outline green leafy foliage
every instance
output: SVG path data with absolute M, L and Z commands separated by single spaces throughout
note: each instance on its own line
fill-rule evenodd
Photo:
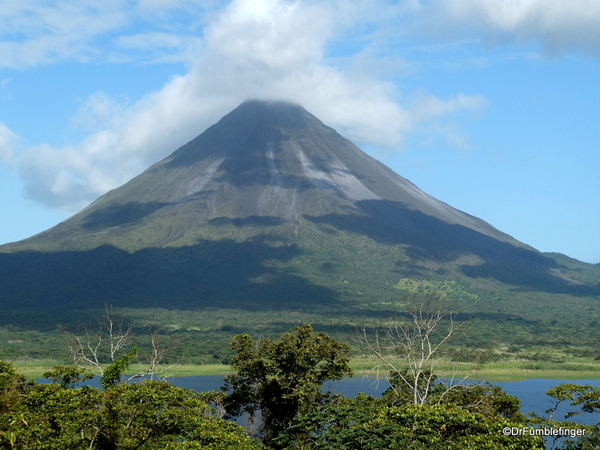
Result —
M 568 402 L 573 406 L 580 406 L 582 411 L 575 411 L 567 413 L 566 418 L 585 412 L 591 413 L 596 412 L 600 412 L 600 389 L 589 385 L 582 385 L 567 383 L 556 386 L 545 393 L 551 397 L 555 403 L 554 407 L 545 412 L 553 415 L 560 404 L 564 402 Z
M 600 424 L 596 424 L 595 426 L 587 427 L 585 435 L 580 437 L 577 439 L 568 439 L 561 443 L 557 450 L 595 450 L 600 448 Z
M 540 436 L 504 436 L 503 428 L 541 426 L 585 429 L 587 433 L 581 438 L 556 441 L 560 450 L 586 450 L 598 448 L 600 441 L 600 427 L 589 427 L 537 417 L 525 418 L 520 412 L 519 400 L 503 392 L 500 387 L 487 384 L 447 386 L 433 373 L 424 404 L 415 405 L 404 383 L 392 376 L 390 382 L 395 385 L 379 399 L 360 394 L 353 399 L 321 392 L 322 383 L 352 374 L 348 364 L 349 347 L 321 332 L 315 332 L 309 324 L 294 328 L 277 339 L 261 339 L 256 342 L 247 335 L 237 335 L 232 342 L 234 353 L 231 364 L 238 372 L 227 378 L 224 391 L 199 393 L 187 389 L 175 387 L 164 381 L 147 381 L 133 384 L 119 383 L 120 376 L 135 353 L 134 349 L 117 360 L 104 390 L 78 385 L 91 376 L 85 370 L 71 366 L 57 366 L 44 374 L 52 384 L 38 384 L 17 373 L 11 363 L 0 361 L 0 448 L 23 450 L 247 450 L 368 450 L 391 449 L 429 450 L 531 450 L 545 448 Z M 583 412 L 600 413 L 600 389 L 588 385 L 564 384 L 547 391 L 556 404 L 546 412 L 552 415 L 560 404 L 567 403 L 582 410 L 568 413 L 567 417 Z M 261 442 L 250 438 L 242 427 L 222 419 L 218 411 L 223 405 L 232 416 L 245 412 L 262 418 Z
M 442 400 L 444 404 L 459 406 L 467 410 L 476 412 L 484 415 L 488 417 L 501 417 L 514 422 L 523 422 L 525 418 L 520 411 L 520 400 L 516 397 L 507 394 L 498 386 L 492 385 L 488 383 L 482 384 L 456 386 L 447 392 Z
M 137 449 L 154 450 L 172 449 L 245 450 L 259 449 L 258 445 L 236 424 L 222 420 L 196 392 L 176 387 L 164 381 L 145 381 L 141 383 L 111 385 L 110 389 L 104 391 L 87 386 L 72 389 L 73 381 L 86 376 L 78 368 L 56 367 L 48 374 L 55 382 L 51 384 L 40 384 L 27 381 L 16 373 L 9 364 L 0 361 L 0 448 L 26 450 L 133 450 Z
M 232 347 L 236 351 L 231 364 L 238 374 L 225 377 L 225 388 L 229 394 L 224 401 L 229 415 L 238 416 L 244 412 L 252 416 L 261 413 L 263 440 L 266 444 L 277 448 L 274 438 L 286 429 L 295 417 L 326 403 L 330 396 L 320 391 L 323 383 L 328 380 L 336 380 L 352 374 L 347 355 L 350 348 L 345 344 L 341 344 L 322 332 L 314 332 L 310 325 L 297 326 L 278 340 L 262 339 L 257 344 L 247 335 L 237 335 L 232 342 Z
M 402 369 L 393 373 L 387 378 L 390 386 L 383 394 L 383 398 L 390 404 L 406 404 L 414 401 L 414 390 L 416 387 L 418 398 L 436 399 L 447 391 L 447 386 L 438 381 L 438 377 L 426 369 L 416 381 L 416 383 L 412 374 L 408 369 Z M 405 381 L 410 379 L 410 384 Z
M 104 389 L 107 390 L 116 385 L 121 379 L 121 377 L 128 368 L 131 361 L 136 355 L 138 351 L 138 347 L 134 347 L 127 353 L 111 364 L 105 369 L 103 374 L 101 378 L 101 383 Z
M 80 383 L 93 378 L 94 374 L 82 368 L 74 366 L 69 366 L 55 365 L 52 370 L 43 373 L 42 377 L 51 380 L 55 383 L 58 382 L 62 388 L 72 388 Z
M 587 385 L 582 385 L 570 383 L 564 383 L 549 389 L 546 393 L 552 400 L 553 406 L 545 411 L 548 417 L 542 417 L 529 411 L 530 421 L 541 427 L 568 430 L 572 433 L 568 438 L 558 436 L 545 438 L 547 448 L 562 450 L 592 450 L 600 448 L 600 423 L 593 426 L 581 425 L 577 423 L 568 421 L 561 421 L 554 418 L 559 406 L 566 404 L 580 407 L 582 411 L 570 411 L 565 414 L 565 419 L 584 412 L 591 413 L 600 412 L 600 389 Z
M 421 405 L 407 404 L 399 406 L 394 406 L 370 397 L 360 395 L 352 400 L 346 399 L 312 411 L 300 417 L 292 424 L 292 432 L 279 436 L 282 446 L 287 449 L 298 448 L 306 450 L 374 450 L 384 449 L 439 450 L 493 450 L 498 449 L 531 450 L 544 448 L 539 437 L 521 436 L 503 436 L 502 431 L 504 427 L 517 425 L 517 423 L 495 415 L 487 415 L 450 404 Z M 312 428 L 311 434 L 300 435 L 300 440 L 293 432 L 295 427 L 302 429 Z
M 520 400 L 516 397 L 506 394 L 500 387 L 487 383 L 460 384 L 449 386 L 444 382 L 440 381 L 435 374 L 431 378 L 428 373 L 417 385 L 417 389 L 423 390 L 426 377 L 429 381 L 428 391 L 425 403 L 429 405 L 452 405 L 490 417 L 500 417 L 514 421 L 522 421 L 526 418 L 520 413 Z M 390 406 L 400 406 L 413 403 L 413 395 L 407 384 L 400 379 L 398 373 L 394 373 L 387 379 L 391 386 L 383 392 L 382 399 L 383 403 Z M 408 376 L 405 370 L 403 376 Z

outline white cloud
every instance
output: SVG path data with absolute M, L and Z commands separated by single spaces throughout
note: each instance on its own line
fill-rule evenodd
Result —
M 73 153 L 67 151 L 54 149 L 47 145 L 43 145 L 28 149 L 19 159 L 19 172 L 25 182 L 25 194 L 29 198 L 42 203 L 49 207 L 62 207 L 66 204 L 77 208 L 83 205 L 90 193 L 88 188 L 78 178 L 73 168 Z
M 219 3 L 217 0 L 138 0 L 138 8 L 143 11 L 170 10 L 183 8 L 206 7 L 211 7 Z
M 411 111 L 413 120 L 425 120 L 445 115 L 452 114 L 461 110 L 481 110 L 487 103 L 484 97 L 480 95 L 467 95 L 461 92 L 455 96 L 445 100 L 439 98 L 431 95 L 422 94 L 417 96 L 412 103 Z
M 5 164 L 9 164 L 13 163 L 14 159 L 14 151 L 16 144 L 18 140 L 18 136 L 4 124 L 5 123 L 0 122 L 0 160 Z
M 84 62 L 89 61 L 166 60 L 164 50 L 169 48 L 174 54 L 173 60 L 182 60 L 186 50 L 194 42 L 190 20 L 206 8 L 214 6 L 219 2 L 208 0 L 141 0 L 137 3 L 130 0 L 87 0 L 52 2 L 45 0 L 2 0 L 0 18 L 0 68 L 12 68 L 21 69 L 70 60 Z M 144 23 L 145 33 L 127 33 L 134 25 Z M 150 55 L 158 51 L 157 57 L 140 57 L 140 50 Z M 184 12 L 172 22 L 171 13 Z
M 236 0 L 226 7 L 217 21 L 208 28 L 205 34 L 208 42 L 208 51 L 227 61 L 235 61 L 250 68 L 258 64 L 263 65 L 271 71 L 286 71 L 321 60 L 323 52 L 323 45 L 332 31 L 335 20 L 332 9 L 327 6 L 315 6 L 298 2 L 265 0 L 256 0 L 246 1 Z
M 430 95 L 403 107 L 399 104 L 397 88 L 390 82 L 379 81 L 367 73 L 351 75 L 326 63 L 325 50 L 329 42 L 346 29 L 363 20 L 369 2 L 310 2 L 279 0 L 234 0 L 212 17 L 203 31 L 203 40 L 200 46 L 201 56 L 195 60 L 187 74 L 173 78 L 160 90 L 131 105 L 116 101 L 105 94 L 94 94 L 82 107 L 74 120 L 96 130 L 80 143 L 59 148 L 43 146 L 28 149 L 19 156 L 19 165 L 28 196 L 51 207 L 61 207 L 76 210 L 103 193 L 121 184 L 197 135 L 247 98 L 279 99 L 300 103 L 323 121 L 357 142 L 399 149 L 404 134 L 414 130 L 422 121 L 455 114 L 458 110 L 479 108 L 484 101 L 479 97 L 461 94 L 445 100 Z M 120 44 L 140 48 L 142 40 L 132 36 L 120 38 Z M 154 35 L 157 41 L 150 46 L 176 42 L 163 35 Z M 154 2 L 156 7 L 167 2 Z
M 169 63 L 180 62 L 189 63 L 197 58 L 202 49 L 202 40 L 194 35 L 162 32 L 151 32 L 145 33 L 119 36 L 112 41 L 120 51 L 116 53 L 123 53 L 120 60 L 134 60 L 143 61 L 147 63 Z
M 349 40 L 356 24 L 361 38 L 368 36 L 374 42 L 378 36 L 382 45 L 400 36 L 405 36 L 418 28 L 424 33 L 453 38 L 474 34 L 488 45 L 510 42 L 524 43 L 539 42 L 547 55 L 559 55 L 575 51 L 600 56 L 600 3 L 596 0 L 418 0 L 405 0 L 394 4 L 381 0 L 275 1 L 263 0 L 232 1 L 222 12 L 214 11 L 225 2 L 218 0 L 108 0 L 100 2 L 93 0 L 50 2 L 43 0 L 3 0 L 0 18 L 0 67 L 25 68 L 67 60 L 122 61 L 133 60 L 156 61 L 180 61 L 186 58 L 195 58 L 197 54 L 189 52 L 190 47 L 198 45 L 198 31 L 215 15 L 228 24 L 230 36 L 218 36 L 219 30 L 215 28 L 213 40 L 232 44 L 225 49 L 231 56 L 248 44 L 236 45 L 248 36 L 259 37 L 253 49 L 256 53 L 261 45 L 265 57 L 275 44 L 261 35 L 260 25 L 276 18 L 286 21 L 291 17 L 309 16 L 317 22 L 307 27 L 315 34 L 314 39 L 307 39 L 306 32 L 299 35 L 306 40 L 318 44 L 323 34 L 342 29 L 350 30 Z M 290 59 L 302 58 L 302 54 L 295 56 L 278 53 L 283 65 Z M 294 39 L 294 33 L 279 33 L 282 39 Z M 323 51 L 317 44 L 317 48 L 303 47 L 306 52 Z M 301 27 L 291 22 L 286 22 L 296 33 Z M 310 10 L 325 13 L 324 17 L 312 14 Z M 143 34 L 137 25 L 143 24 Z M 391 59 L 390 68 L 397 63 Z
M 114 118 L 119 116 L 123 112 L 127 105 L 127 100 L 123 99 L 120 103 L 105 92 L 96 92 L 89 97 L 80 107 L 72 119 L 72 123 L 77 126 L 82 126 L 90 131 L 94 131 L 105 128 L 110 127 Z
M 82 61 L 87 59 L 97 51 L 90 45 L 90 41 L 97 36 L 122 27 L 128 20 L 126 0 L 110 0 L 99 2 L 93 0 L 69 1 L 57 2 L 51 5 L 42 0 L 3 0 L 0 18 L 0 67 L 21 68 L 50 63 L 60 60 L 73 59 Z
M 121 47 L 129 49 L 144 50 L 159 48 L 180 48 L 187 37 L 168 33 L 153 32 L 151 33 L 146 33 L 116 37 L 115 42 Z
M 466 150 L 471 147 L 468 139 L 461 131 L 452 120 L 447 120 L 447 118 L 452 118 L 458 113 L 464 111 L 480 111 L 487 106 L 487 101 L 482 95 L 467 95 L 461 92 L 447 99 L 441 99 L 435 96 L 422 93 L 414 95 L 412 99 L 409 103 L 410 107 L 411 116 L 416 125 L 414 131 L 423 135 L 431 142 L 434 142 L 436 136 L 441 137 L 452 146 L 459 149 Z
M 524 44 L 535 42 L 540 44 L 545 55 L 556 56 L 572 52 L 581 52 L 600 57 L 600 2 L 595 0 L 433 0 L 424 4 L 419 14 L 422 21 L 422 29 L 441 35 L 454 35 L 475 32 L 486 45 L 494 45 L 514 42 Z

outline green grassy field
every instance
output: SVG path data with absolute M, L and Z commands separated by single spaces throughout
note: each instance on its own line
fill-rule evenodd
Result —
M 600 361 L 582 358 L 578 358 L 568 363 L 556 363 L 544 361 L 538 361 L 534 362 L 521 359 L 507 360 L 476 365 L 469 363 L 460 363 L 445 361 L 439 364 L 436 371 L 440 376 L 453 378 L 459 380 L 464 378 L 484 380 L 494 382 L 517 381 L 529 379 L 540 379 L 591 380 L 600 379 Z M 370 356 L 352 359 L 352 365 L 356 376 L 376 376 L 377 371 L 373 369 L 379 362 Z M 385 369 L 381 369 L 379 373 L 382 377 L 386 375 Z
M 541 361 L 534 363 L 530 361 L 518 360 L 487 363 L 476 367 L 469 363 L 444 363 L 439 366 L 439 375 L 449 377 L 479 379 L 494 382 L 517 381 L 529 379 L 600 380 L 600 361 L 579 359 L 567 365 Z M 191 365 L 186 364 L 174 366 L 159 375 L 161 376 L 176 377 L 211 375 L 226 375 L 234 372 L 229 365 L 219 364 Z M 32 378 L 41 378 L 42 373 L 49 370 L 59 362 L 52 360 L 31 360 L 23 362 L 13 362 L 18 372 Z M 361 357 L 352 359 L 351 364 L 355 372 L 355 376 L 377 376 L 377 371 L 371 370 L 377 365 L 377 361 L 370 357 Z M 128 372 L 132 374 L 144 371 L 144 366 L 135 364 L 131 366 Z M 383 369 L 379 371 L 379 376 L 385 377 L 386 373 Z

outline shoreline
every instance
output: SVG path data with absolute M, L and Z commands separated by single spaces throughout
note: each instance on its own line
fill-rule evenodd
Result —
M 455 367 L 451 370 L 446 367 L 440 366 L 440 377 L 451 377 L 457 380 L 463 379 L 468 372 L 468 379 L 486 381 L 497 383 L 529 380 L 530 379 L 554 379 L 575 381 L 600 380 L 600 370 L 582 370 L 578 371 L 554 369 L 534 370 L 515 367 L 482 367 L 473 372 L 466 367 Z M 181 365 L 170 369 L 160 376 L 173 377 L 204 376 L 225 376 L 235 372 L 227 365 Z M 14 361 L 13 364 L 17 372 L 31 378 L 42 378 L 42 374 L 58 364 L 65 364 L 57 361 L 35 361 Z M 365 368 L 364 363 L 354 365 L 354 378 L 368 376 L 369 370 Z M 143 366 L 133 364 L 127 374 L 135 374 L 143 371 Z M 372 378 L 377 378 L 372 374 Z

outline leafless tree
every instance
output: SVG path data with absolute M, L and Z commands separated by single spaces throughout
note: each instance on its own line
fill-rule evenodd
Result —
M 151 380 L 156 377 L 160 379 L 166 378 L 166 374 L 172 370 L 173 368 L 182 364 L 183 360 L 178 360 L 168 365 L 164 366 L 162 364 L 169 349 L 167 346 L 162 345 L 160 337 L 160 329 L 156 328 L 154 329 L 150 328 L 151 350 L 144 363 L 146 368 L 142 371 L 129 377 L 127 381 L 128 381 L 145 376 L 149 376 Z
M 97 375 L 102 376 L 107 362 L 110 364 L 115 362 L 122 356 L 123 352 L 133 341 L 133 325 L 125 325 L 125 317 L 115 315 L 111 306 L 105 305 L 106 314 L 95 318 L 97 324 L 78 329 L 76 333 L 67 332 L 69 339 L 69 349 L 73 357 L 75 365 L 87 368 Z M 160 343 L 160 329 L 150 329 L 150 335 L 151 351 L 143 363 L 146 367 L 141 371 L 128 377 L 127 381 L 146 376 L 155 377 L 165 373 L 180 363 L 179 361 L 166 367 L 161 366 L 168 349 Z
M 124 327 L 124 317 L 116 317 L 112 311 L 112 307 L 105 305 L 106 315 L 95 318 L 97 323 L 95 327 L 91 326 L 78 329 L 76 333 L 67 332 L 69 337 L 69 349 L 73 357 L 75 365 L 88 368 L 94 373 L 102 376 L 104 372 L 104 365 L 102 361 L 109 360 L 109 364 L 115 362 L 121 355 L 123 348 L 130 344 L 132 340 L 132 326 Z
M 433 294 L 423 295 L 416 294 L 408 299 L 408 310 L 406 315 L 399 315 L 387 326 L 380 331 L 376 326 L 371 332 L 365 326 L 361 329 L 357 340 L 369 351 L 375 355 L 380 362 L 370 372 L 379 377 L 382 371 L 386 372 L 392 389 L 399 395 L 407 390 L 412 396 L 411 403 L 423 405 L 431 394 L 436 381 L 440 375 L 436 370 L 444 357 L 442 347 L 450 341 L 465 323 L 456 321 L 457 313 L 453 308 L 454 303 L 447 303 L 442 296 Z M 452 375 L 448 388 L 461 384 L 466 377 L 457 382 Z

